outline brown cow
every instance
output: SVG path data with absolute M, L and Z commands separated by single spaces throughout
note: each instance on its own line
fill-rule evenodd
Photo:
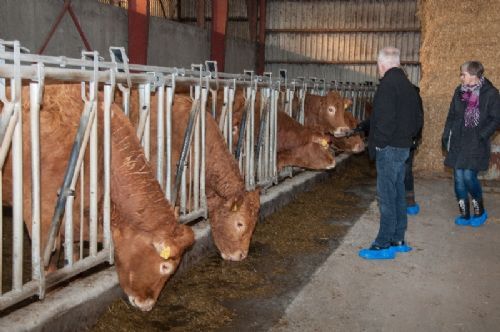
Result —
M 277 115 L 277 157 L 279 169 L 286 166 L 294 166 L 317 170 L 333 168 L 335 165 L 334 157 L 328 148 L 329 137 L 312 128 L 302 125 L 284 112 L 278 110 Z M 235 106 L 233 110 L 233 144 L 236 145 L 239 133 L 239 129 L 244 110 L 243 106 L 244 102 L 243 92 L 240 88 L 235 95 Z M 256 141 L 259 135 L 260 121 L 260 93 L 257 93 L 256 100 L 256 105 L 254 115 L 254 132 Z
M 146 162 L 138 141 L 128 120 L 116 106 L 113 110 L 112 121 L 111 197 L 113 206 L 111 223 L 115 249 L 116 267 L 121 285 L 133 305 L 144 311 L 151 309 L 165 283 L 177 267 L 184 250 L 194 242 L 193 230 L 186 226 L 178 224 L 172 208 L 164 198 L 160 188 L 156 182 L 149 166 Z M 79 85 L 50 85 L 45 87 L 45 96 L 40 115 L 41 175 L 41 248 L 45 247 L 51 218 L 73 141 L 76 133 L 82 107 Z M 23 216 L 31 236 L 31 185 L 29 132 L 29 109 L 26 102 L 23 106 L 24 158 L 24 175 Z M 12 204 L 11 163 L 8 159 L 5 167 L 4 198 L 8 204 Z M 79 197 L 75 198 L 74 220 L 77 220 Z M 102 169 L 99 169 L 99 183 L 102 183 Z M 88 240 L 88 230 L 84 228 L 84 238 Z M 79 232 L 79 224 L 75 223 L 75 233 Z M 102 125 L 102 112 L 98 112 L 100 121 Z M 84 179 L 88 188 L 88 176 Z M 64 236 L 64 226 L 60 232 Z M 99 232 L 102 238 L 102 227 Z
M 166 199 L 155 177 L 136 136 L 135 130 L 129 120 L 118 107 L 114 107 L 112 117 L 112 161 L 111 198 L 114 204 L 112 223 L 113 238 L 115 246 L 116 267 L 121 285 L 128 297 L 131 304 L 145 311 L 150 310 L 156 301 L 163 286 L 176 269 L 185 249 L 194 242 L 194 235 L 190 227 L 178 224 L 172 207 Z
M 316 170 L 335 168 L 335 160 L 333 155 L 329 148 L 329 137 L 310 128 L 302 125 L 284 112 L 277 111 L 278 125 L 278 135 L 277 149 L 278 171 L 287 166 L 296 166 Z
M 247 192 L 236 162 L 228 150 L 225 142 L 213 118 L 207 112 L 206 117 L 206 189 L 209 218 L 213 239 L 223 259 L 236 261 L 243 260 L 248 254 L 249 244 L 257 221 L 260 204 L 259 190 Z M 192 104 L 191 98 L 183 94 L 175 94 L 172 116 L 172 165 L 174 170 L 178 162 L 183 141 L 184 134 Z M 157 97 L 151 97 L 151 136 L 155 137 L 157 128 L 156 123 Z M 156 139 L 151 139 L 151 165 L 156 168 Z M 137 96 L 134 92 L 131 97 L 131 104 L 137 105 Z M 138 109 L 135 105 L 131 110 Z
M 227 260 L 240 261 L 247 256 L 251 238 L 257 221 L 260 204 L 259 190 L 247 192 L 236 161 L 230 153 L 214 119 L 207 114 L 206 119 L 206 189 L 209 217 L 214 241 L 223 258 Z M 184 132 L 183 128 L 187 127 L 188 114 L 191 108 L 191 101 L 189 97 L 179 95 L 175 97 L 174 108 L 172 113 L 173 131 L 172 143 L 174 152 L 172 160 L 176 163 L 179 158 Z
M 360 153 L 364 151 L 365 145 L 363 139 L 358 135 L 347 137 L 334 137 L 332 138 L 334 148 L 338 151 L 350 152 L 355 153 Z M 351 112 L 347 111 L 344 114 L 344 118 L 350 129 L 356 128 L 359 122 L 352 114 Z
M 329 133 L 337 137 L 342 137 L 350 130 L 344 119 L 344 111 L 350 106 L 351 102 L 350 100 L 342 98 L 340 94 L 334 91 L 330 91 L 326 96 L 319 96 L 310 94 L 306 94 L 304 106 L 304 121 L 305 125 L 317 128 L 320 132 Z

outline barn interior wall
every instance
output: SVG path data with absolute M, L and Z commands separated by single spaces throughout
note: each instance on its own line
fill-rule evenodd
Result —
M 278 68 L 288 69 L 289 76 L 313 76 L 330 80 L 360 82 L 367 80 L 377 82 L 376 60 L 379 49 L 385 46 L 395 46 L 401 50 L 401 60 L 412 82 L 418 86 L 420 78 L 419 54 L 420 42 L 420 22 L 416 16 L 417 0 L 324 0 L 304 1 L 282 0 L 283 1 L 268 1 L 266 20 L 266 71 L 276 72 Z
M 209 31 L 192 25 L 184 24 L 157 17 L 150 17 L 150 27 L 148 53 L 148 64 L 160 66 L 179 67 L 189 67 L 194 63 L 199 64 L 209 59 L 210 47 Z M 57 17 L 63 8 L 63 1 L 57 0 L 1 0 L 0 5 L 0 39 L 9 40 L 19 40 L 22 46 L 27 47 L 32 53 L 36 53 L 42 45 Z M 98 51 L 105 59 L 109 59 L 109 46 L 121 46 L 128 50 L 128 18 L 126 9 L 104 4 L 97 1 L 79 0 L 72 0 L 71 5 L 92 48 Z M 67 11 L 44 52 L 45 55 L 61 55 L 80 58 L 84 45 Z M 252 44 L 242 39 L 228 38 L 226 45 L 226 71 L 235 72 L 241 72 L 245 69 L 253 69 L 255 61 Z
M 485 76 L 498 88 L 500 84 L 500 66 L 498 45 L 500 45 L 500 0 L 459 0 L 450 2 L 438 0 L 421 0 L 419 14 L 422 26 L 422 45 L 420 53 L 420 60 L 422 68 L 422 76 L 420 84 L 425 111 L 425 124 L 423 134 L 423 140 L 415 165 L 416 170 L 439 172 L 444 170 L 443 162 L 444 158 L 441 148 L 441 136 L 453 92 L 460 82 L 459 77 L 459 66 L 467 60 L 478 60 L 482 62 L 485 68 Z M 485 176 L 492 178 L 500 178 L 498 164 L 491 164 L 489 172 Z M 493 145 L 498 163 L 500 159 L 500 135 L 498 130 Z

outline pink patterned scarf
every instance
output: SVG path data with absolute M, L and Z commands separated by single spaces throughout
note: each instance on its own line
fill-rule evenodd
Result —
M 479 107 L 479 97 L 480 89 L 485 81 L 483 76 L 478 83 L 473 85 L 461 85 L 461 100 L 466 102 L 467 104 L 464 117 L 465 123 L 465 127 L 470 128 L 476 127 L 479 123 L 480 112 Z

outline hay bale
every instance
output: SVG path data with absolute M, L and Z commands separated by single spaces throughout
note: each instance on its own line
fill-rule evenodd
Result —
M 441 150 L 441 136 L 452 95 L 456 86 L 460 83 L 459 76 L 459 65 L 468 60 L 480 60 L 485 67 L 485 75 L 495 86 L 500 87 L 500 63 L 498 59 L 498 46 L 500 42 L 500 0 L 461 0 L 453 1 L 431 0 L 421 0 L 419 4 L 419 10 L 417 14 L 420 18 L 422 30 L 420 56 L 422 76 L 420 83 L 421 92 L 425 111 L 425 125 L 423 133 L 423 142 L 415 162 L 415 169 L 419 174 L 440 172 L 444 170 L 443 162 L 444 156 Z

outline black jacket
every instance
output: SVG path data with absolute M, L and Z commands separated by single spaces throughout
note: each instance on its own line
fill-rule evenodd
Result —
M 442 144 L 444 149 L 448 152 L 444 162 L 445 165 L 454 168 L 472 169 L 479 171 L 488 170 L 491 148 L 490 138 L 500 126 L 500 99 L 498 89 L 494 87 L 490 81 L 485 79 L 484 83 L 480 90 L 479 101 L 480 118 L 478 126 L 473 128 L 465 128 L 464 117 L 467 102 L 461 101 L 461 97 L 460 86 L 457 87 L 453 96 L 442 136 Z
M 416 90 L 418 94 L 419 106 L 419 115 L 421 119 L 422 123 L 422 126 L 418 132 L 416 137 L 414 137 L 413 144 L 411 148 L 416 149 L 420 143 L 422 138 L 422 134 L 424 118 L 423 104 L 419 93 L 420 91 L 419 87 L 413 85 Z M 370 118 L 367 118 L 359 123 L 354 131 L 359 132 L 363 132 L 365 136 L 369 136 L 370 126 Z
M 373 113 L 370 119 L 370 130 L 368 143 L 370 155 L 373 159 L 375 156 L 376 147 L 383 148 L 387 146 L 406 148 L 412 147 L 414 141 L 417 137 L 423 125 L 423 121 L 422 104 L 418 92 L 413 85 L 408 79 L 401 68 L 390 68 L 381 80 L 374 97 Z

